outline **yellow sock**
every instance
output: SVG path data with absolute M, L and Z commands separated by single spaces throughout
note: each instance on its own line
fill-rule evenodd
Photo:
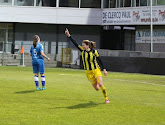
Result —
M 106 100 L 107 98 L 108 100 L 106 89 L 104 86 L 104 85 L 100 87 L 103 94 Z

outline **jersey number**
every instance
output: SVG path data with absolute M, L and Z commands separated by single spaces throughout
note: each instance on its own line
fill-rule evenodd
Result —
M 34 56 L 36 59 L 37 54 L 36 49 L 33 49 Z

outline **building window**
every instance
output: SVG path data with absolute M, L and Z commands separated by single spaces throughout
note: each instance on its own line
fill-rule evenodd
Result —
M 140 6 L 147 6 L 147 1 L 149 0 L 140 0 Z
M 157 0 L 152 0 L 152 6 L 156 6 L 157 4 Z M 150 6 L 150 0 L 148 0 L 148 6 Z
M 110 0 L 110 8 L 115 8 L 116 6 L 116 0 Z
M 81 8 L 101 8 L 101 0 L 81 0 Z
M 116 6 L 116 0 L 104 0 L 103 3 L 103 8 L 115 8 Z
M 124 7 L 131 7 L 131 0 L 124 0 Z
M 34 6 L 34 0 L 14 0 L 14 5 L 17 6 Z
M 124 1 L 126 0 L 119 0 L 119 3 L 120 7 L 124 7 Z
M 110 8 L 110 0 L 104 0 L 103 3 L 103 8 Z
M 56 7 L 56 0 L 36 0 L 36 5 L 39 6 L 45 6 L 52 7 Z
M 116 0 L 116 8 L 120 8 L 120 0 Z
M 12 5 L 12 0 L 0 0 L 0 5 Z
M 59 0 L 59 7 L 79 7 L 79 0 Z
M 117 8 L 124 7 L 131 7 L 131 0 L 117 0 L 116 2 Z
M 165 5 L 165 0 L 157 0 L 157 5 Z
M 136 0 L 136 6 L 139 7 L 140 5 L 140 0 Z
M 103 3 L 103 7 L 106 8 L 114 8 L 127 7 L 131 7 L 131 1 L 131 0 L 104 0 Z M 135 7 L 137 6 L 135 5 L 139 5 L 139 0 L 133 0 L 132 1 L 133 3 L 134 4 L 132 6 Z M 138 4 L 136 4 L 137 2 L 138 1 Z
M 132 7 L 136 7 L 136 0 L 132 0 Z

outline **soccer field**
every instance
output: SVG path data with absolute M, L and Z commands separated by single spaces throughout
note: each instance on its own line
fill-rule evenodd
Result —
M 103 76 L 103 83 L 107 90 L 111 104 L 104 104 L 104 98 L 100 90 L 99 91 L 95 91 L 90 83 L 87 79 L 85 75 L 84 70 L 76 70 L 64 68 L 46 68 L 46 90 L 40 91 L 35 91 L 34 77 L 31 67 L 0 67 L 0 125 L 165 125 L 165 76 L 128 73 L 121 73 L 109 72 L 108 76 Z

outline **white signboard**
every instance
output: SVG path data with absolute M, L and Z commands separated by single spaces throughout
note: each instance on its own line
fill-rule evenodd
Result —
M 132 16 L 131 18 L 132 12 L 129 10 L 112 10 L 114 9 L 107 11 L 103 11 L 102 16 L 103 21 L 103 25 L 116 24 L 128 24 L 132 23 Z
M 149 29 L 147 30 L 137 30 L 136 33 L 136 37 L 135 42 L 138 43 L 150 43 L 151 39 L 150 41 L 150 30 Z M 154 30 L 153 33 L 153 43 L 165 43 L 165 30 Z
M 112 9 L 112 8 L 107 10 L 103 10 L 102 17 L 102 24 L 105 25 L 129 25 L 145 25 L 143 24 L 149 25 L 151 21 L 150 16 L 150 8 L 148 7 L 147 9 L 143 8 L 137 9 L 138 8 L 128 9 Z M 153 20 L 153 24 L 165 24 L 165 8 L 161 7 L 157 8 L 156 7 L 154 8 L 153 6 L 153 12 L 152 10 L 153 15 L 152 22 Z

